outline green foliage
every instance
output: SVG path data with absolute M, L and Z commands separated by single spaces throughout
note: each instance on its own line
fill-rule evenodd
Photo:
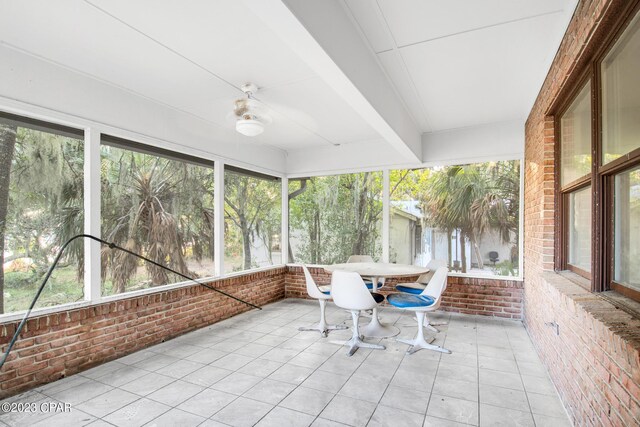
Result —
M 73 235 L 83 231 L 83 141 L 70 137 L 17 126 L 15 147 L 12 154 L 8 207 L 4 240 L 4 247 L 10 259 L 20 262 L 21 258 L 29 258 L 32 263 L 28 272 L 0 272 L 5 280 L 5 308 L 7 312 L 26 309 L 32 298 L 39 281 L 66 237 L 66 233 Z M 82 294 L 81 279 L 83 275 L 83 241 L 75 241 L 62 259 L 62 264 L 71 266 L 65 271 L 76 274 L 63 274 L 66 286 L 74 288 Z M 58 292 L 54 298 L 46 291 L 43 299 L 63 303 L 74 300 L 73 293 Z M 61 266 L 55 273 L 49 289 L 53 288 Z
M 34 259 L 37 269 L 46 269 L 50 258 L 62 243 L 59 232 L 61 228 L 72 230 L 77 233 L 83 231 L 83 144 L 80 140 L 25 128 L 18 128 L 14 158 L 11 174 L 9 204 L 5 245 L 15 254 L 24 254 Z M 83 259 L 83 242 L 79 241 L 72 245 L 66 259 L 73 260 L 80 269 Z
M 77 267 L 69 265 L 56 269 L 54 273 L 46 285 L 35 308 L 52 306 L 83 300 L 83 285 L 76 280 L 77 272 Z M 28 307 L 32 300 L 38 287 L 43 279 L 44 274 L 40 274 L 34 271 L 28 272 L 9 272 L 5 273 L 5 294 L 7 297 L 5 311 L 8 313 L 24 310 Z
M 506 260 L 497 263 L 492 267 L 492 271 L 497 275 L 502 276 L 516 276 L 517 272 L 518 265 L 510 260 Z
M 15 289 L 27 287 L 32 287 L 33 283 L 37 280 L 37 278 L 33 271 L 18 271 L 14 272 L 5 272 L 5 280 L 4 284 L 7 289 Z
M 502 161 L 427 169 L 391 171 L 392 200 L 417 200 L 425 218 L 425 225 L 450 233 L 457 229 L 463 241 L 469 241 L 479 263 L 479 268 L 483 268 L 479 243 L 483 235 L 490 231 L 498 232 L 503 242 L 512 244 L 517 248 L 519 221 L 519 184 L 520 178 L 519 161 Z M 466 271 L 466 251 L 463 244 L 461 253 L 463 272 Z
M 273 264 L 273 250 L 276 246 L 276 241 L 281 231 L 281 185 L 279 181 L 262 179 L 234 172 L 226 172 L 225 177 L 225 257 L 225 265 L 233 271 L 253 268 L 259 266 L 255 256 L 252 252 L 252 247 L 258 244 L 267 251 L 269 264 Z
M 296 261 L 318 264 L 326 264 L 346 261 L 349 256 L 355 254 L 367 254 L 378 258 L 380 251 L 380 244 L 382 205 L 382 172 L 366 172 L 362 173 L 308 178 L 306 190 L 290 200 L 290 237 L 298 242 L 293 255 Z M 290 182 L 289 190 L 290 194 L 299 189 L 303 183 L 297 180 Z
M 202 274 L 213 274 L 212 270 L 199 272 L 190 270 L 189 265 L 213 257 L 213 169 L 161 157 L 103 145 L 101 169 L 102 233 L 104 238 L 166 265 L 184 274 L 195 276 Z M 103 248 L 103 282 L 110 278 L 112 289 L 103 289 L 107 293 L 117 293 L 142 287 L 162 285 L 176 281 L 163 269 L 150 265 L 141 265 L 139 260 L 120 251 Z M 142 266 L 146 269 L 146 276 L 139 271 Z

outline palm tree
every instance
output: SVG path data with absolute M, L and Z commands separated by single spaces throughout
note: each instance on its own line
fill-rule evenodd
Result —
M 187 170 L 176 166 L 173 161 L 157 157 L 152 157 L 132 152 L 125 152 L 116 163 L 114 158 L 109 159 L 113 165 L 120 164 L 109 171 L 114 174 L 103 179 L 103 226 L 105 239 L 123 245 L 126 249 L 142 254 L 183 274 L 190 274 L 185 261 L 184 236 L 178 220 L 180 216 L 178 210 L 181 204 L 177 199 L 186 197 L 177 189 L 178 184 L 187 185 Z M 110 270 L 113 283 L 113 293 L 124 292 L 129 281 L 137 274 L 138 262 L 134 257 L 123 252 L 103 248 L 103 276 Z M 170 280 L 165 270 L 149 264 L 145 264 L 152 286 L 166 284 Z M 194 233 L 189 237 L 196 240 L 201 236 L 208 238 L 205 233 Z M 209 224 L 208 213 L 203 210 L 202 217 Z
M 519 178 L 518 166 L 514 166 L 509 162 L 500 162 L 496 164 L 484 164 L 447 167 L 432 174 L 419 198 L 429 223 L 433 226 L 447 231 L 448 237 L 453 230 L 459 230 L 462 245 L 461 254 L 462 271 L 466 273 L 466 255 L 465 240 L 469 241 L 477 259 L 479 268 L 483 267 L 482 254 L 480 253 L 479 242 L 483 234 L 489 230 L 498 230 L 504 242 L 509 242 L 513 231 L 517 229 L 518 196 L 519 188 L 517 183 Z

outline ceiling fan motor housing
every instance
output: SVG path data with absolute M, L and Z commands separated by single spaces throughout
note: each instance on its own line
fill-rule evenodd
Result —
M 247 82 L 241 86 L 241 89 L 244 93 L 249 95 L 257 92 L 258 91 L 258 87 L 256 84 L 249 82 Z

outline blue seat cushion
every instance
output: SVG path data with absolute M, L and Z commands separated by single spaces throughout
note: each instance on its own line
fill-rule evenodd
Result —
M 399 308 L 413 308 L 428 307 L 434 304 L 435 300 L 431 297 L 424 295 L 415 295 L 404 293 L 399 293 L 395 294 L 387 295 L 387 301 L 392 305 Z
M 420 289 L 399 285 L 395 287 L 397 291 L 411 294 L 416 295 L 420 295 L 423 291 L 423 289 Z
M 330 295 L 331 291 L 331 286 L 329 285 L 321 285 L 323 286 L 318 286 L 319 291 L 324 294 L 326 295 Z

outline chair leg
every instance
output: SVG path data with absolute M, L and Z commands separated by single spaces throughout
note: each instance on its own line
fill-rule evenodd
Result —
M 435 338 L 431 338 L 429 342 L 426 341 L 424 337 L 423 325 L 425 318 L 425 313 L 420 311 L 416 311 L 416 315 L 418 327 L 418 331 L 416 337 L 412 340 L 400 339 L 396 340 L 409 345 L 410 347 L 407 351 L 408 354 L 412 354 L 421 349 L 427 349 L 449 354 L 451 353 L 451 351 L 435 345 L 430 344 Z
M 320 306 L 320 323 L 316 326 L 307 328 L 301 327 L 297 330 L 302 331 L 319 331 L 323 337 L 327 337 L 328 331 L 333 330 L 341 330 L 348 329 L 348 326 L 344 325 L 330 325 L 326 323 L 326 318 L 325 313 L 327 300 L 323 299 L 318 299 Z
M 424 312 L 424 319 L 423 326 L 428 330 L 435 333 L 439 333 L 441 331 L 433 326 L 435 325 L 431 323 L 430 322 L 428 316 Z
M 435 333 L 439 333 L 441 331 L 438 329 L 434 327 L 436 326 L 445 326 L 449 323 L 445 322 L 430 322 L 428 317 L 425 312 L 425 319 L 423 324 L 426 329 Z
M 353 335 L 351 339 L 342 345 L 348 345 L 349 349 L 347 353 L 348 356 L 352 356 L 360 347 L 365 348 L 384 350 L 386 347 L 382 345 L 367 343 L 362 340 L 359 334 L 359 328 L 358 321 L 360 312 L 357 310 L 353 310 L 351 311 L 353 323 Z
M 435 333 L 439 333 L 440 331 L 440 330 L 436 328 L 432 325 L 427 322 L 423 326 L 428 330 Z

